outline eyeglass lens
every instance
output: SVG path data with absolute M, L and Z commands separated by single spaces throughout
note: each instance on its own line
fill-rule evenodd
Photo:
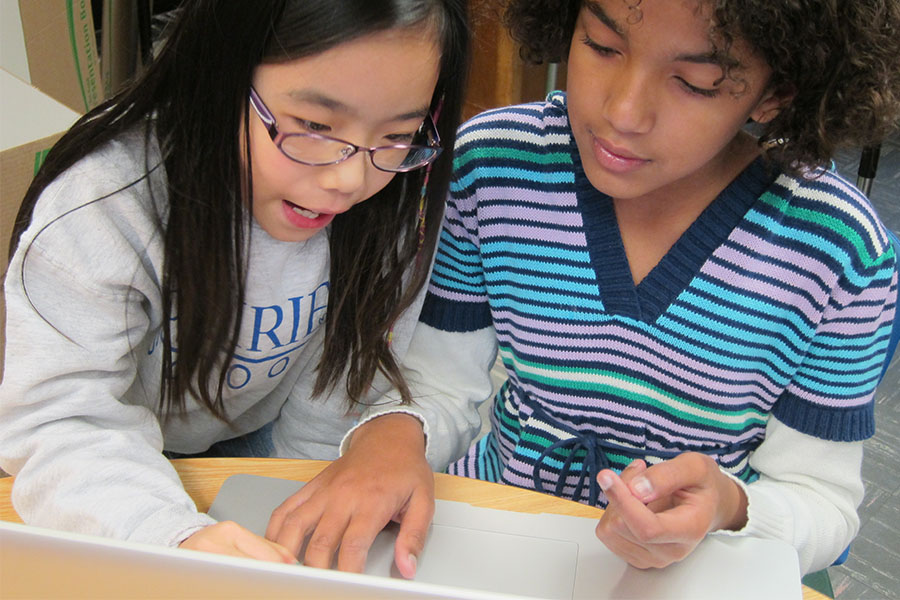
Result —
M 340 161 L 353 153 L 354 147 L 339 140 L 319 136 L 299 134 L 283 136 L 281 147 L 282 151 L 295 160 L 310 164 L 328 164 Z M 437 154 L 437 149 L 421 146 L 394 148 L 387 146 L 371 151 L 371 159 L 374 165 L 380 168 L 390 170 L 413 168 L 426 164 Z

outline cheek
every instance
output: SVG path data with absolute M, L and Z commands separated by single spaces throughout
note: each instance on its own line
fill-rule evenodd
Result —
M 254 196 L 277 194 L 283 195 L 297 182 L 300 165 L 294 163 L 288 159 L 266 138 L 272 149 L 256 146 L 256 151 L 251 147 L 253 186 Z
M 385 188 L 398 174 L 385 172 L 372 168 L 373 174 L 368 178 L 367 182 L 366 189 L 360 200 L 362 202 L 370 198 Z

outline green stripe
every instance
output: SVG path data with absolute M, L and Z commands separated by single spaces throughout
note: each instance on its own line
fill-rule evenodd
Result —
M 605 393 L 635 403 L 657 407 L 670 415 L 679 417 L 688 421 L 736 431 L 742 430 L 752 423 L 764 424 L 767 418 L 758 410 L 747 409 L 742 413 L 716 409 L 675 396 L 656 386 L 651 385 L 641 380 L 611 371 L 597 370 L 583 368 L 559 367 L 552 371 L 561 373 L 560 378 L 540 374 L 534 371 L 548 371 L 548 367 L 519 359 L 519 363 L 534 369 L 524 375 L 541 383 L 563 390 L 578 390 Z M 674 404 L 681 404 L 709 414 L 743 418 L 743 422 L 735 423 L 727 423 L 712 417 L 708 418 L 694 414 L 662 402 L 648 395 L 623 390 L 613 385 L 587 381 L 572 381 L 561 376 L 566 373 L 584 374 L 600 378 L 605 377 L 636 384 L 643 388 L 669 399 Z
M 546 448 L 556 441 L 544 437 L 534 432 L 524 431 L 519 438 L 524 442 L 547 449 Z M 626 464 L 630 463 L 632 459 L 604 448 L 603 451 L 607 458 L 612 462 L 620 464 Z M 551 452 L 563 458 L 558 458 L 548 455 L 546 459 L 559 461 L 560 465 L 572 454 L 572 450 L 568 448 L 558 447 Z M 574 455 L 575 460 L 582 460 L 582 463 L 573 463 L 573 467 L 583 467 L 583 460 L 587 455 L 587 450 L 583 447 L 575 450 Z M 644 452 L 643 448 L 635 448 L 635 452 Z
M 39 151 L 35 153 L 34 166 L 34 175 L 38 175 L 37 174 L 45 159 L 50 150 L 51 149 L 45 149 Z
M 464 153 L 458 157 L 457 167 L 463 166 L 475 159 L 502 159 L 543 165 L 554 164 L 567 165 L 571 164 L 571 158 L 569 154 L 564 152 L 544 153 L 531 152 L 518 149 L 502 147 L 476 147 Z M 512 164 L 507 167 L 514 167 Z
M 867 267 L 877 267 L 891 258 L 890 253 L 886 252 L 882 254 L 876 259 L 871 256 L 866 245 L 864 238 L 854 229 L 841 220 L 833 216 L 814 210 L 795 206 L 783 199 L 776 201 L 776 197 L 771 193 L 767 193 L 761 198 L 766 202 L 786 216 L 818 225 L 831 230 L 851 243 L 855 249 L 862 263 Z

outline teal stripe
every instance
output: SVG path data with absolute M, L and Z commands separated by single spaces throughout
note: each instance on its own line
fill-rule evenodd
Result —
M 551 261 L 564 261 L 583 264 L 593 274 L 590 264 L 589 254 L 582 248 L 570 248 L 550 245 L 544 246 L 535 244 L 519 243 L 509 240 L 500 240 L 496 241 L 486 241 L 481 244 L 482 253 L 485 257 L 501 254 L 510 254 L 519 257 L 534 257 Z M 544 270 L 548 267 L 543 265 Z
M 436 265 L 433 273 L 431 282 L 434 286 L 471 295 L 475 295 L 480 297 L 484 297 L 485 289 L 481 282 L 473 282 L 468 285 L 466 281 L 459 281 L 460 277 L 452 278 L 444 277 L 438 270 Z
M 777 303 L 741 294 L 733 288 L 727 288 L 703 277 L 697 277 L 690 286 L 740 308 L 717 305 L 710 306 L 710 301 L 690 293 L 684 294 L 678 298 L 710 312 L 723 316 L 726 318 L 756 327 L 770 328 L 770 315 L 778 314 L 779 320 L 792 326 L 794 331 L 799 331 L 803 335 L 810 336 L 815 330 L 815 325 L 806 321 L 801 310 L 795 307 L 781 303 Z M 744 313 L 744 309 L 768 316 L 762 318 L 757 316 Z M 791 333 L 795 342 L 801 342 L 796 333 Z M 786 328 L 785 333 L 790 333 Z
M 560 321 L 562 308 L 544 308 L 521 302 L 514 299 L 496 298 L 491 303 L 494 310 L 514 310 L 525 315 L 543 319 L 549 321 Z M 572 323 L 593 323 L 600 322 L 599 313 L 602 309 L 602 302 L 594 301 L 590 303 L 584 303 L 572 308 L 572 312 L 566 311 L 565 320 Z
M 450 189 L 457 190 L 472 187 L 478 179 L 495 178 L 518 180 L 529 183 L 528 187 L 534 187 L 543 184 L 550 184 L 573 183 L 574 179 L 572 173 L 555 171 L 551 172 L 543 172 L 505 167 L 482 167 L 457 178 L 457 185 Z
M 561 293 L 551 288 L 529 289 L 525 288 L 533 279 L 523 277 L 514 282 L 488 282 L 491 296 L 495 297 L 503 295 L 509 296 L 511 301 L 522 305 L 533 306 L 539 304 L 554 304 L 567 307 L 575 305 L 576 301 L 571 294 Z M 600 300 L 577 298 L 579 310 L 598 310 L 601 305 Z M 558 322 L 561 316 L 558 309 L 554 309 L 547 315 L 555 317 Z M 586 295 L 590 293 L 590 289 L 587 285 L 584 289 Z M 542 311 L 548 310 L 541 307 Z
M 491 159 L 505 159 L 533 164 L 549 165 L 556 164 L 562 168 L 571 167 L 571 155 L 567 152 L 543 151 L 547 146 L 535 145 L 536 151 L 530 151 L 507 147 L 501 144 L 507 144 L 509 140 L 498 138 L 491 140 L 479 137 L 477 142 L 480 146 L 475 146 L 465 150 L 462 154 L 458 155 L 454 165 L 454 169 L 459 169 L 472 161 L 486 158 Z M 479 135 L 483 135 L 485 130 L 476 130 Z M 497 131 L 502 134 L 502 130 Z
M 791 218 L 810 223 L 829 229 L 838 236 L 848 241 L 855 249 L 858 257 L 865 267 L 870 268 L 882 263 L 889 257 L 885 254 L 874 256 L 870 253 L 866 240 L 874 245 L 878 241 L 873 239 L 867 233 L 863 235 L 860 231 L 850 226 L 844 221 L 832 215 L 811 209 L 797 206 L 790 203 L 785 199 L 776 196 L 770 193 L 762 196 L 761 200 Z
M 777 341 L 777 347 L 801 353 L 810 338 L 815 332 L 815 324 L 798 323 L 793 319 L 787 318 L 779 307 L 755 302 L 746 297 L 748 309 L 753 305 L 753 310 L 760 310 L 763 314 L 754 314 L 737 309 L 720 305 L 711 304 L 709 299 L 698 296 L 690 292 L 684 292 L 679 299 L 685 302 L 674 305 L 670 311 L 674 315 L 686 316 L 690 318 L 699 317 L 693 322 L 699 327 L 705 326 L 724 335 L 737 339 L 740 346 L 745 343 L 749 328 L 757 329 L 762 339 Z M 693 331 L 693 329 L 682 328 L 682 331 Z M 739 323 L 737 327 L 728 321 Z
M 751 349 L 746 346 L 747 332 L 679 305 L 673 305 L 669 311 L 670 316 L 678 316 L 696 325 L 696 330 L 666 319 L 669 330 L 687 335 L 701 343 L 711 345 L 719 351 L 726 351 L 740 355 L 745 355 L 749 352 L 763 351 Z M 802 358 L 804 349 L 789 345 L 776 337 L 757 332 L 755 340 L 768 346 L 762 354 L 754 357 L 752 361 L 729 360 L 723 361 L 721 357 L 717 360 L 713 360 L 713 356 L 708 357 L 713 363 L 734 366 L 742 364 L 763 365 L 764 359 L 767 365 L 772 362 L 780 371 L 788 371 Z M 716 333 L 711 334 L 700 330 L 700 326 Z M 775 352 L 780 350 L 786 358 L 788 363 Z
M 783 223 L 756 211 L 749 211 L 746 216 L 747 220 L 780 236 L 807 246 L 815 248 L 831 256 L 844 267 L 844 274 L 850 283 L 861 288 L 869 286 L 873 280 L 873 276 L 869 274 L 861 274 L 854 267 L 852 257 L 842 248 L 822 237 L 809 232 L 786 227 Z M 885 278 L 885 274 L 892 274 L 894 266 L 885 262 L 883 268 L 879 269 L 874 278 L 878 279 Z
M 722 354 L 723 344 L 719 338 L 708 335 L 700 335 L 696 332 L 686 329 L 663 314 L 657 323 L 659 333 L 657 337 L 662 343 L 678 349 L 695 357 L 701 361 L 705 361 L 715 366 L 734 370 L 738 372 L 759 371 L 776 385 L 781 386 L 787 385 L 789 379 L 784 372 L 777 372 L 767 363 L 762 362 L 758 359 L 733 359 L 723 360 Z M 671 332 L 685 332 L 712 347 L 715 350 L 708 350 L 694 344 L 686 345 L 682 339 L 673 336 Z M 729 348 L 732 352 L 737 351 L 739 356 L 747 354 L 746 346 L 738 346 L 730 343 Z

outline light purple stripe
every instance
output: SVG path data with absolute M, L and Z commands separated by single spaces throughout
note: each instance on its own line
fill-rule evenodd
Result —
M 477 195 L 479 201 L 508 201 L 537 206 L 559 206 L 577 208 L 577 196 L 573 193 L 548 193 L 517 187 L 497 186 L 478 188 Z
M 741 430 L 741 436 L 736 438 L 735 433 L 723 432 L 712 433 L 701 426 L 678 423 L 645 410 L 633 407 L 623 407 L 621 403 L 605 399 L 579 397 L 542 390 L 541 396 L 546 405 L 552 407 L 552 413 L 569 416 L 569 424 L 580 423 L 579 428 L 585 431 L 590 431 L 602 437 L 621 441 L 625 445 L 643 445 L 645 437 L 628 433 L 615 426 L 631 427 L 651 424 L 660 430 L 655 433 L 663 437 L 675 435 L 677 440 L 698 447 L 703 445 L 688 439 L 699 437 L 721 443 L 733 443 L 753 436 L 760 426 L 752 426 L 747 430 Z M 604 425 L 589 424 L 591 419 L 597 420 L 597 415 L 602 415 Z M 519 388 L 528 390 L 528 386 L 522 386 L 518 379 L 513 379 Z M 762 412 L 768 412 L 771 406 L 765 406 Z M 528 416 L 519 417 L 520 422 Z
M 723 288 L 730 293 L 735 293 L 737 288 L 743 293 L 749 291 L 774 300 L 779 303 L 788 305 L 803 313 L 804 318 L 813 323 L 817 321 L 821 312 L 821 305 L 828 301 L 820 286 L 809 278 L 783 268 L 766 265 L 764 269 L 760 268 L 760 261 L 748 261 L 747 257 L 725 247 L 721 252 L 716 253 L 720 258 L 749 271 L 764 272 L 768 276 L 784 283 L 781 287 L 766 281 L 750 277 L 744 274 L 709 261 L 703 266 L 702 272 L 720 281 Z M 819 306 L 812 304 L 806 295 L 791 290 L 804 290 L 821 302 Z
M 514 315 L 506 311 L 497 311 L 495 317 L 505 317 L 515 322 L 518 340 L 514 341 L 509 337 L 506 324 L 498 324 L 498 337 L 503 334 L 503 340 L 514 347 L 530 350 L 529 354 L 547 356 L 547 350 L 536 347 L 540 345 L 551 345 L 570 346 L 569 350 L 554 351 L 554 355 L 566 360 L 593 360 L 604 356 L 608 363 L 625 366 L 635 366 L 631 363 L 609 355 L 611 351 L 618 351 L 652 363 L 675 365 L 675 371 L 681 371 L 678 366 L 686 367 L 709 378 L 733 379 L 736 371 L 732 368 L 721 368 L 707 362 L 694 359 L 688 352 L 681 352 L 677 347 L 665 345 L 652 337 L 634 332 L 614 324 L 580 327 L 570 324 L 561 328 L 557 335 L 527 332 L 523 327 L 534 328 L 545 322 L 538 320 Z M 590 337 L 567 338 L 566 334 L 582 329 Z M 624 341 L 630 333 L 634 337 L 628 342 Z M 698 376 L 685 374 L 688 378 Z
M 867 394 L 853 398 L 851 397 L 842 397 L 838 398 L 824 397 L 819 393 L 811 392 L 805 388 L 792 384 L 786 389 L 794 395 L 809 402 L 814 405 L 833 408 L 852 409 L 861 407 L 869 403 L 874 396 L 875 390 L 873 390 Z
M 826 287 L 830 287 L 836 279 L 835 273 L 825 264 L 795 250 L 771 242 L 742 229 L 736 229 L 728 239 L 747 248 L 747 254 L 758 255 L 765 257 L 778 257 L 778 262 L 790 264 L 820 279 Z M 771 263 L 763 263 L 767 272 L 771 267 Z M 715 254 L 719 256 L 719 250 Z
M 511 221 L 525 219 L 532 221 L 529 228 L 536 229 L 546 229 L 552 232 L 558 231 L 554 229 L 548 229 L 549 226 L 562 225 L 581 228 L 583 224 L 582 215 L 573 209 L 569 210 L 540 209 L 525 205 L 513 207 L 514 214 L 510 216 L 509 212 L 511 207 L 493 205 L 479 207 L 479 215 L 482 220 L 495 219 L 501 221 L 496 224 L 487 224 L 480 229 L 483 242 L 489 242 L 498 228 L 502 231 L 509 227 L 518 226 Z M 533 243 L 532 238 L 523 238 L 522 243 Z M 579 237 L 584 240 L 583 231 Z

